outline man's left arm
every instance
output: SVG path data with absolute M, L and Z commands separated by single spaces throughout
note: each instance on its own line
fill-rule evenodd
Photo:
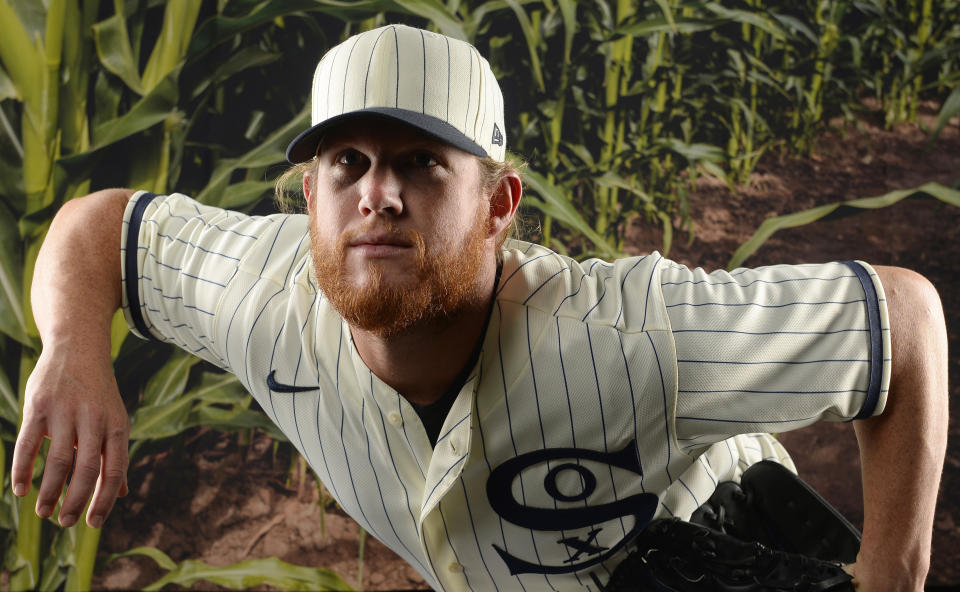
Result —
M 892 363 L 888 398 L 883 414 L 854 422 L 861 457 L 865 515 L 862 543 L 857 563 L 850 567 L 858 591 L 921 591 L 929 568 L 934 511 L 946 447 L 948 415 L 947 358 L 947 336 L 942 308 L 935 288 L 923 277 L 906 269 L 891 267 L 875 267 L 883 286 L 887 302 L 891 335 Z

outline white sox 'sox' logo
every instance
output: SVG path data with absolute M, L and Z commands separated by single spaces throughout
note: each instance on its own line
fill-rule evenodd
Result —
M 644 528 L 653 517 L 659 502 L 657 496 L 647 493 L 636 494 L 610 503 L 583 507 L 554 509 L 528 506 L 517 501 L 512 492 L 512 483 L 524 470 L 549 461 L 563 459 L 591 461 L 627 470 L 639 476 L 643 474 L 636 448 L 636 442 L 632 441 L 620 450 L 608 453 L 578 448 L 559 448 L 539 450 L 518 456 L 503 463 L 491 472 L 487 482 L 487 495 L 493 509 L 504 519 L 521 527 L 543 531 L 575 530 L 632 515 L 635 520 L 633 528 L 617 543 L 609 547 L 598 544 L 596 538 L 603 528 L 592 528 L 585 537 L 563 537 L 557 542 L 566 546 L 573 552 L 563 565 L 543 565 L 527 561 L 512 555 L 497 545 L 493 545 L 513 575 L 524 573 L 558 574 L 575 572 L 603 561 L 615 553 Z M 593 472 L 580 464 L 567 462 L 551 467 L 544 479 L 544 489 L 554 499 L 561 502 L 576 502 L 586 500 L 596 490 L 597 479 Z M 576 471 L 580 476 L 581 492 L 571 495 L 561 492 L 557 483 L 558 476 L 565 471 Z

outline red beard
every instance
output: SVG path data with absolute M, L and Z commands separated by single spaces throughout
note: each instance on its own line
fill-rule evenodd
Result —
M 320 289 L 340 315 L 352 326 L 385 337 L 401 334 L 417 326 L 433 320 L 452 316 L 480 301 L 478 281 L 484 257 L 484 247 L 489 225 L 489 210 L 485 207 L 479 209 L 473 229 L 459 248 L 428 249 L 420 233 L 382 222 L 342 233 L 332 245 L 317 238 L 312 212 L 310 226 L 312 259 Z M 369 261 L 366 265 L 367 279 L 361 283 L 352 279 L 345 266 L 347 245 L 354 237 L 373 228 L 388 232 L 395 237 L 414 246 L 416 257 L 408 272 L 415 281 L 401 285 L 383 280 L 380 261 Z

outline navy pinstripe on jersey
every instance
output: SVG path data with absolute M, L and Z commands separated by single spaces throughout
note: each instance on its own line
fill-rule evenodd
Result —
M 883 410 L 889 378 L 889 337 L 883 293 L 872 269 L 861 265 L 787 266 L 706 274 L 651 255 L 612 262 L 574 261 L 535 245 L 509 242 L 481 355 L 452 406 L 433 448 L 413 407 L 364 365 L 343 322 L 316 287 L 310 262 L 305 216 L 248 217 L 204 206 L 180 195 L 152 197 L 141 192 L 127 208 L 123 248 L 124 312 L 133 330 L 143 336 L 172 341 L 233 372 L 301 452 L 343 508 L 365 528 L 416 568 L 433 588 L 447 590 L 560 590 L 592 588 L 591 572 L 604 580 L 620 558 L 623 543 L 653 516 L 689 516 L 722 480 L 736 479 L 749 465 L 767 458 L 794 467 L 780 444 L 763 432 L 797 427 L 819 419 L 846 419 Z

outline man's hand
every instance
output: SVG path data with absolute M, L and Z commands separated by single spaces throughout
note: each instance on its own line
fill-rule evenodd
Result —
M 85 357 L 82 353 L 45 348 L 27 383 L 23 421 L 15 447 L 11 475 L 15 495 L 25 496 L 32 481 L 34 461 L 45 436 L 51 440 L 35 511 L 42 519 L 52 515 L 71 469 L 72 474 L 67 494 L 59 513 L 59 523 L 65 527 L 74 525 L 92 493 L 93 499 L 87 514 L 87 525 L 99 529 L 118 497 L 127 494 L 126 479 L 128 455 L 129 419 L 120 396 L 109 359 L 93 364 L 78 362 Z
M 51 516 L 72 468 L 72 479 L 58 518 L 63 527 L 74 525 L 93 491 L 93 500 L 86 518 L 91 527 L 101 527 L 117 496 L 126 493 L 129 422 L 110 363 L 110 330 L 112 317 L 121 304 L 121 273 L 119 259 L 123 215 L 132 191 L 111 189 L 68 201 L 54 218 L 37 258 L 30 299 L 43 347 L 42 353 L 26 385 L 23 421 L 14 452 L 11 480 L 15 495 L 26 496 L 32 481 L 34 461 L 45 436 L 51 440 L 35 511 L 43 518 Z

